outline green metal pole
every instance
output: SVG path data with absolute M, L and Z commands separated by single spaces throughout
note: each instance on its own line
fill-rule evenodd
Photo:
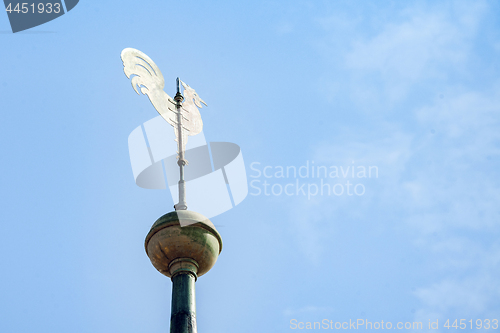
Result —
M 195 285 L 197 278 L 204 275 L 213 267 L 222 248 L 222 239 L 210 220 L 198 213 L 186 210 L 177 210 L 161 216 L 153 225 L 145 240 L 146 252 L 153 265 L 158 271 L 171 279 L 172 283 L 172 297 L 171 310 L 170 333 L 197 333 L 196 314 Z M 181 228 L 181 221 L 190 223 Z
M 172 293 L 172 304 L 170 333 L 197 333 L 196 318 L 195 284 L 196 278 L 191 272 L 182 272 L 172 277 L 173 286 Z

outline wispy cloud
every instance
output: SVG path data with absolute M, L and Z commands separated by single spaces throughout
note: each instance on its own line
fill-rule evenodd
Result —
M 329 85 L 343 94 L 348 93 L 357 104 L 370 112 L 378 112 L 403 101 L 417 87 L 421 88 L 424 83 L 428 86 L 436 87 L 450 82 L 466 72 L 473 45 L 472 40 L 476 37 L 479 25 L 486 8 L 483 2 L 467 3 L 453 3 L 414 5 L 399 11 L 384 9 L 375 10 L 353 19 L 347 20 L 341 12 L 329 17 L 324 17 L 318 20 L 321 27 L 333 34 L 348 34 L 350 41 L 350 49 L 341 49 L 327 37 L 322 42 L 318 42 L 320 52 L 331 58 L 333 67 L 338 68 L 348 75 L 348 79 L 341 85 L 345 90 L 330 81 Z M 372 20 L 370 16 L 388 18 L 382 23 L 378 22 L 377 27 L 365 27 Z M 341 75 L 344 81 L 347 75 Z
M 398 218 L 412 233 L 413 243 L 407 246 L 420 250 L 429 281 L 414 292 L 421 303 L 414 316 L 421 320 L 449 318 L 486 318 L 500 312 L 498 276 L 500 272 L 500 243 L 497 238 L 500 231 L 500 130 L 500 80 L 491 81 L 486 85 L 469 79 L 477 74 L 470 62 L 482 57 L 474 47 L 487 8 L 484 2 L 472 3 L 452 3 L 415 7 L 398 12 L 376 32 L 370 35 L 355 33 L 350 49 L 337 51 L 336 59 L 343 59 L 344 87 L 334 78 L 329 86 L 338 91 L 346 89 L 350 105 L 365 107 L 369 112 L 384 114 L 388 106 L 399 105 L 404 115 L 397 118 L 373 120 L 377 123 L 355 135 L 346 130 L 336 136 L 337 141 L 320 143 L 311 155 L 317 161 L 339 165 L 355 160 L 359 164 L 378 165 L 381 176 L 373 186 L 376 194 L 354 204 L 344 202 L 350 209 L 342 209 L 344 221 L 349 214 L 361 215 L 368 220 L 375 214 Z M 308 251 L 314 253 L 317 261 L 321 260 L 327 243 L 321 240 L 323 230 L 308 222 L 307 227 L 297 225 L 309 235 L 302 240 Z M 326 28 L 346 26 L 355 31 L 359 20 L 349 23 L 339 15 L 320 22 Z M 338 216 L 335 208 L 322 203 L 311 209 L 322 210 L 331 216 Z M 441 93 L 429 94 L 429 87 Z M 385 223 L 393 223 L 391 218 L 387 218 Z
M 416 290 L 415 294 L 422 302 L 424 306 L 415 312 L 415 319 L 423 321 L 439 319 L 443 326 L 445 319 L 450 319 L 452 324 L 454 319 L 467 318 L 466 320 L 473 319 L 474 329 L 476 319 L 487 319 L 491 320 L 496 318 L 500 310 L 500 306 L 498 302 L 500 295 L 500 287 L 497 281 L 498 269 L 495 275 L 483 275 L 475 274 L 462 279 L 445 279 L 428 287 Z

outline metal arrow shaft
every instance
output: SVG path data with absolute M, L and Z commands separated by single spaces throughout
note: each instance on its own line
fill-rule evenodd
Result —
M 181 112 L 183 97 L 180 92 L 180 81 L 177 77 L 177 92 L 175 97 L 177 114 L 178 153 L 179 153 L 178 163 L 180 170 L 180 179 L 178 184 L 179 194 L 179 203 L 173 207 L 177 210 L 187 210 L 186 199 L 185 187 L 184 172 L 184 166 L 188 163 L 184 158 L 184 149 L 182 121 L 182 114 Z

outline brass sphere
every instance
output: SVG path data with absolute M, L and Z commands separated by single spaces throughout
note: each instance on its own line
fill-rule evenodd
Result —
M 222 240 L 219 234 L 209 219 L 198 213 L 186 210 L 178 210 L 166 214 L 160 217 L 153 225 L 145 240 L 145 246 L 146 252 L 152 264 L 161 273 L 170 277 L 181 271 L 191 271 L 195 276 L 201 276 L 209 271 L 215 263 L 222 249 Z

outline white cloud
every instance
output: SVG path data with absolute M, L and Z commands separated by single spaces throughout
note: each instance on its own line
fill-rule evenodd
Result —
M 354 69 L 371 70 L 379 72 L 384 76 L 414 81 L 433 74 L 441 75 L 432 69 L 433 65 L 449 62 L 457 64 L 463 62 L 468 48 L 464 41 L 471 33 L 469 27 L 461 26 L 451 21 L 441 12 L 415 12 L 408 20 L 400 24 L 388 23 L 385 29 L 379 34 L 368 40 L 360 40 L 354 41 L 352 51 L 347 54 L 346 62 L 349 67 Z
M 481 275 L 475 274 L 462 279 L 445 279 L 428 287 L 417 289 L 415 293 L 425 306 L 415 312 L 415 319 L 424 322 L 430 320 L 440 319 L 440 328 L 442 329 L 445 320 L 464 319 L 468 320 L 473 319 L 473 323 L 477 319 L 492 319 L 497 318 L 500 308 L 498 300 L 500 296 L 500 287 L 497 282 L 498 269 L 495 275 Z
M 302 197 L 298 197 L 291 201 L 289 211 L 289 219 L 296 235 L 298 245 L 303 255 L 303 259 L 315 265 L 319 265 L 329 253 L 328 248 L 330 246 L 331 238 L 337 235 L 338 225 L 354 218 L 367 218 L 374 206 L 381 204 L 385 210 L 388 202 L 391 206 L 401 205 L 405 197 L 404 193 L 406 190 L 400 186 L 402 175 L 411 156 L 411 149 L 412 136 L 404 134 L 391 126 L 385 128 L 390 132 L 380 134 L 380 138 L 370 140 L 366 142 L 356 141 L 341 145 L 332 145 L 326 142 L 313 148 L 311 160 L 315 162 L 315 166 L 334 166 L 347 168 L 362 166 L 368 170 L 370 166 L 377 168 L 378 172 L 373 171 L 372 178 L 352 178 L 350 183 L 362 183 L 366 189 L 366 194 L 357 197 L 326 195 L 314 197 L 310 200 L 306 200 Z M 345 179 L 341 174 L 339 178 L 324 178 L 325 182 L 332 184 L 345 183 Z M 313 179 L 307 180 L 318 183 L 320 181 Z
M 418 145 L 418 152 L 414 152 L 415 157 L 412 161 L 416 166 L 413 172 L 413 178 L 403 184 L 411 191 L 415 206 L 425 213 L 431 211 L 439 215 L 438 224 L 452 228 L 465 228 L 475 230 L 485 228 L 497 228 L 500 224 L 498 218 L 500 211 L 498 204 L 500 200 L 498 172 L 496 166 L 495 158 L 500 155 L 500 133 L 497 128 L 500 123 L 500 94 L 497 88 L 490 91 L 455 93 L 450 92 L 445 101 L 438 100 L 434 105 L 417 110 L 416 114 L 422 128 L 433 129 L 435 134 L 423 136 Z
M 454 79 L 467 71 L 473 46 L 471 42 L 476 36 L 481 20 L 487 10 L 483 2 L 463 3 L 454 2 L 441 4 L 415 5 L 397 12 L 386 9 L 365 13 L 363 17 L 357 16 L 349 20 L 341 13 L 319 19 L 319 25 L 329 34 L 345 34 L 350 37 L 349 49 L 339 47 L 333 38 L 327 37 L 317 43 L 320 51 L 335 62 L 334 66 L 342 66 L 348 77 L 336 78 L 332 81 L 342 80 L 351 98 L 368 111 L 379 112 L 404 100 L 414 88 L 425 81 L 427 87 L 440 85 Z M 370 15 L 387 18 L 386 22 L 380 23 L 374 26 L 367 23 L 374 20 Z M 324 81 L 324 85 L 333 87 L 332 92 L 339 93 L 339 86 Z M 367 27 L 373 31 L 365 33 Z
M 426 8 L 412 8 L 399 13 L 369 36 L 353 32 L 352 48 L 336 53 L 336 59 L 344 58 L 344 87 L 337 78 L 326 84 L 337 93 L 343 89 L 350 95 L 350 103 L 375 113 L 384 114 L 386 107 L 399 102 L 406 115 L 397 119 L 373 119 L 378 124 L 357 137 L 347 132 L 317 147 L 312 157 L 319 162 L 347 165 L 353 159 L 359 164 L 379 165 L 380 177 L 374 185 L 376 193 L 355 210 L 342 210 L 348 214 L 360 214 L 368 221 L 373 215 L 396 216 L 413 234 L 413 243 L 408 245 L 421 253 L 425 273 L 430 279 L 414 293 L 421 303 L 414 316 L 426 324 L 428 319 L 465 318 L 491 318 L 500 312 L 498 276 L 500 272 L 500 243 L 497 236 L 500 232 L 500 81 L 477 84 L 470 78 L 479 75 L 471 62 L 481 60 L 480 50 L 474 48 L 487 9 L 484 2 L 470 3 L 449 3 Z M 349 24 L 341 18 L 323 22 L 325 29 L 344 25 L 353 30 L 357 23 Z M 416 104 L 407 99 L 412 94 L 428 93 L 430 87 L 441 92 L 443 96 L 427 97 L 423 94 Z M 321 231 L 307 230 L 317 236 L 310 241 L 321 258 Z M 335 208 L 319 206 L 329 214 L 335 217 Z M 388 218 L 383 223 L 394 223 Z

